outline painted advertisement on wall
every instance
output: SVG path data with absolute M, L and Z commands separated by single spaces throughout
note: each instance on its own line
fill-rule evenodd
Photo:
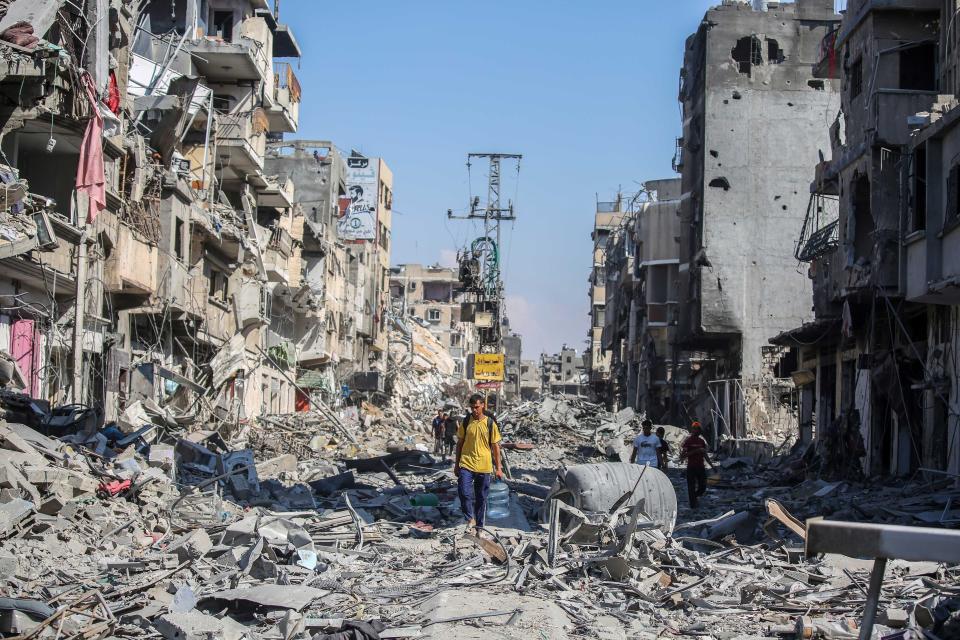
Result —
M 377 209 L 379 180 L 378 160 L 355 155 L 346 158 L 347 168 L 347 194 L 350 203 L 345 207 L 341 207 L 341 214 L 337 227 L 339 238 L 346 241 L 376 240 L 377 230 Z

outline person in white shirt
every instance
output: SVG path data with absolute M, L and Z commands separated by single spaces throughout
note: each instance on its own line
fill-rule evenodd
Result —
M 663 444 L 657 436 L 652 434 L 652 421 L 645 419 L 642 424 L 642 433 L 635 438 L 633 442 L 633 452 L 631 456 L 631 463 L 646 464 L 654 468 L 658 467 L 658 450 Z

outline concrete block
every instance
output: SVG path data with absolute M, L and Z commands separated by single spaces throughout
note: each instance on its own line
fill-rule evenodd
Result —
M 16 557 L 8 555 L 0 555 L 0 576 L 4 576 L 11 577 L 17 575 L 18 569 L 18 560 Z
M 204 529 L 197 529 L 182 536 L 173 542 L 167 550 L 169 552 L 176 553 L 180 562 L 185 562 L 192 559 L 197 559 L 202 557 L 213 548 L 212 542 Z
M 18 523 L 28 516 L 34 509 L 33 503 L 20 499 L 16 499 L 0 505 L 0 534 L 6 533 L 14 529 Z
M 899 629 L 908 627 L 909 622 L 909 614 L 905 609 L 895 608 L 888 608 L 884 613 L 883 618 L 886 626 Z
M 67 501 L 56 494 L 51 494 L 44 499 L 40 504 L 39 508 L 39 512 L 46 515 L 55 516 L 61 512 Z
M 7 488 L 15 490 L 22 490 L 28 493 L 34 502 L 39 502 L 40 498 L 40 494 L 36 487 L 12 464 L 8 463 L 0 463 L 0 488 Z
M 169 613 L 162 616 L 154 622 L 154 628 L 167 640 L 227 640 L 224 631 L 224 625 L 217 618 L 198 612 L 188 612 L 186 613 Z
M 256 465 L 257 475 L 261 477 L 275 477 L 282 472 L 296 472 L 297 468 L 297 457 L 291 454 L 285 454 L 267 460 Z

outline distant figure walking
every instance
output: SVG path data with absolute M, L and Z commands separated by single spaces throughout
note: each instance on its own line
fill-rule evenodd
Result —
M 686 476 L 689 499 L 691 508 L 697 508 L 698 500 L 706 491 L 706 473 L 705 462 L 713 468 L 713 464 L 707 452 L 707 444 L 701 434 L 702 428 L 699 422 L 694 421 L 691 426 L 691 435 L 687 437 L 681 445 L 680 460 L 687 461 Z
M 646 418 L 642 423 L 642 433 L 635 438 L 633 442 L 633 451 L 629 462 L 643 465 L 645 464 L 655 468 L 658 468 L 658 451 L 661 446 L 661 442 L 659 438 L 652 433 L 652 421 Z
M 446 415 L 442 410 L 438 410 L 437 415 L 432 422 L 432 431 L 434 439 L 434 448 L 433 453 L 438 455 L 442 454 L 443 446 L 443 437 Z
M 658 427 L 656 430 L 656 435 L 661 444 L 657 451 L 659 468 L 666 473 L 668 466 L 668 455 L 671 447 L 665 438 L 665 427 Z
M 448 458 L 452 456 L 456 443 L 456 439 L 458 428 L 457 420 L 453 417 L 452 413 L 447 416 L 444 425 L 444 446 L 445 450 L 444 455 Z

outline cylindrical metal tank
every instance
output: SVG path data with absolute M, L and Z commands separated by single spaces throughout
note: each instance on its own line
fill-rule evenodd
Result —
M 674 488 L 668 477 L 656 468 L 621 462 L 576 465 L 569 467 L 561 473 L 544 503 L 543 514 L 547 513 L 546 505 L 551 499 L 558 498 L 584 512 L 607 512 L 622 496 L 633 491 L 633 495 L 625 504 L 632 506 L 642 500 L 642 511 L 668 536 L 674 528 L 677 512 L 677 500 Z

